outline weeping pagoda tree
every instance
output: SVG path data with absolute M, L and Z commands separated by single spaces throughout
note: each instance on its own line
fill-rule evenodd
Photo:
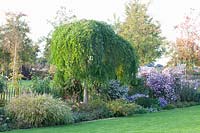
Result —
M 111 27 L 105 23 L 92 20 L 81 20 L 76 22 L 59 26 L 54 32 L 52 36 L 51 49 L 51 61 L 56 67 L 56 72 L 54 78 L 56 84 L 62 87 L 64 87 L 66 81 L 70 78 L 75 78 L 81 81 L 84 89 L 84 103 L 88 103 L 88 89 L 91 84 L 95 82 L 101 83 L 105 83 L 111 79 L 117 79 L 124 83 L 128 83 L 135 79 L 135 75 L 137 71 L 137 61 L 134 50 L 130 43 L 129 43 L 121 37 L 116 34 Z

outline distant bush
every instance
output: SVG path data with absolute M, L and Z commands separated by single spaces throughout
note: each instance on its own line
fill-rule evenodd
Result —
M 100 99 L 96 99 L 91 101 L 87 104 L 82 104 L 74 105 L 73 108 L 75 122 L 85 121 L 89 121 L 92 120 L 105 118 L 112 117 L 113 115 L 108 108 L 106 102 L 104 102 L 104 101 Z
M 64 99 L 69 101 L 73 101 L 75 104 L 75 102 L 79 102 L 83 100 L 83 88 L 81 84 L 80 80 L 74 79 L 76 78 L 72 78 L 67 80 L 66 80 L 63 86 L 64 87 L 60 87 L 54 82 L 56 81 L 54 81 L 52 93 L 54 96 L 63 98 Z
M 180 99 L 177 99 L 181 102 L 200 102 L 200 92 L 197 81 L 179 79 L 179 80 L 176 81 L 176 92 L 179 97 L 178 98 Z
M 39 94 L 49 94 L 51 91 L 50 81 L 51 81 L 49 77 L 44 77 L 46 78 L 42 79 L 38 77 L 34 77 L 32 81 L 33 81 L 33 83 L 32 87 L 31 87 L 33 92 L 35 92 Z
M 113 100 L 114 101 L 105 102 L 100 99 L 90 101 L 87 105 L 85 104 L 83 104 L 73 105 L 73 109 L 74 117 L 75 122 L 86 121 L 88 121 L 98 119 L 113 117 L 129 116 L 135 114 L 142 114 L 147 112 L 147 110 L 141 106 L 138 105 L 134 103 L 128 103 L 125 101 L 121 99 Z
M 147 78 L 147 87 L 148 85 L 150 89 L 151 89 L 153 93 L 153 97 L 157 98 L 162 97 L 164 98 L 169 102 L 173 101 L 172 102 L 177 100 L 177 98 L 175 92 L 175 84 L 174 77 L 171 75 L 166 75 L 161 73 L 155 72 L 154 73 L 150 73 Z
M 168 110 L 173 109 L 177 107 L 173 104 L 168 104 L 164 107 L 162 108 Z
M 145 83 L 146 79 L 147 78 L 140 77 L 142 78 L 137 78 L 136 80 L 131 83 L 131 86 L 128 93 L 129 93 L 129 95 L 139 94 L 143 94 L 148 95 L 150 91 L 148 87 L 148 85 L 147 87 Z
M 0 132 L 6 131 L 10 130 L 10 125 L 11 127 L 10 123 L 11 125 L 10 120 L 8 117 L 6 117 L 4 108 L 0 107 Z
M 158 100 L 154 98 L 142 97 L 138 98 L 135 102 L 137 104 L 145 108 L 151 108 L 149 107 L 158 108 Z
M 1 93 L 7 89 L 7 86 L 5 77 L 1 76 L 0 77 L 0 93 Z
M 6 100 L 4 99 L 0 99 L 0 107 L 4 107 L 6 103 Z
M 118 81 L 116 80 L 111 80 L 109 83 L 107 91 L 107 95 L 109 96 L 110 100 L 113 100 L 120 99 L 124 98 L 128 96 L 128 92 L 129 90 L 127 86 L 120 85 L 122 84 Z
M 161 109 L 157 107 L 147 107 L 149 108 L 145 108 L 147 112 L 151 113 L 153 112 L 157 112 Z
M 164 107 L 168 105 L 168 102 L 163 98 L 159 98 L 158 100 L 160 107 L 164 108 Z
M 58 99 L 54 99 L 49 95 L 38 95 L 28 94 L 24 94 L 20 96 L 12 99 L 5 107 L 7 116 L 8 116 L 12 119 L 14 123 L 17 128 L 22 128 L 39 127 L 52 125 L 56 125 L 72 123 L 73 121 L 72 114 L 69 107 L 63 102 L 62 101 Z
M 112 112 L 115 117 L 125 116 L 129 116 L 135 114 L 137 111 L 138 113 L 141 108 L 142 107 L 138 105 L 133 103 L 126 103 L 125 101 L 118 99 L 120 100 L 111 101 L 108 103 L 108 107 L 111 112 Z
M 137 99 L 142 98 L 148 98 L 148 95 L 142 94 L 134 94 L 134 95 L 126 97 L 126 99 L 125 97 L 126 101 L 131 102 L 135 102 Z
M 190 106 L 199 105 L 199 103 L 197 102 L 176 102 L 175 105 L 177 108 L 189 107 Z

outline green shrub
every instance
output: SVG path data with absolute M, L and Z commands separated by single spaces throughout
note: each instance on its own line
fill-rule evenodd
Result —
M 106 118 L 111 117 L 113 116 L 109 109 L 108 108 L 106 102 L 102 101 L 104 100 L 98 99 L 96 99 L 91 101 L 87 104 L 81 104 L 77 106 L 76 105 L 73 109 L 75 122 L 86 121 L 88 121 L 98 119 Z
M 0 107 L 0 115 L 6 114 L 5 113 L 5 111 L 3 107 Z
M 159 107 L 158 104 L 158 100 L 156 99 L 145 97 L 141 97 L 139 98 L 134 102 L 137 104 L 144 107 L 144 108 L 155 107 Z
M 164 107 L 163 108 L 163 109 L 168 110 L 176 108 L 177 107 L 173 104 L 168 104 Z
M 175 106 L 178 108 L 180 108 L 187 107 L 197 105 L 200 103 L 196 102 L 177 102 L 176 104 L 175 102 Z
M 0 110 L 0 132 L 6 131 L 10 130 L 10 123 L 11 125 L 10 120 L 8 117 L 6 117 L 4 108 L 1 107 Z
M 107 91 L 107 95 L 108 95 L 110 100 L 113 100 L 125 98 L 127 95 L 128 97 L 128 92 L 129 90 L 127 86 L 123 86 L 120 82 L 121 81 L 115 80 L 111 80 L 109 83 Z
M 51 81 L 49 77 L 45 77 L 44 79 L 38 78 L 40 77 L 37 77 L 33 78 L 33 85 L 31 87 L 32 91 L 37 93 L 40 94 L 49 94 L 51 92 L 50 81 Z
M 6 100 L 2 99 L 0 99 L 0 107 L 4 107 L 6 103 Z
M 149 108 L 145 108 L 147 112 L 151 113 L 153 112 L 157 112 L 161 109 L 157 107 L 147 107 Z
M 37 127 L 53 125 L 67 124 L 73 122 L 73 119 L 72 114 L 69 107 L 62 101 L 58 99 L 53 99 L 52 96 L 48 95 L 38 95 L 28 94 L 24 94 L 20 96 L 12 99 L 5 107 L 7 115 L 8 116 L 13 120 L 17 128 L 24 128 Z
M 180 88 L 178 93 L 180 97 L 180 101 L 184 102 L 183 101 L 189 102 L 194 101 L 200 101 L 199 98 L 197 90 L 193 89 L 195 88 L 190 88 L 189 84 L 188 86 L 183 86 L 181 89 Z
M 147 79 L 143 78 L 138 78 L 134 80 L 131 84 L 131 86 L 128 93 L 130 94 L 128 95 L 141 94 L 149 95 L 150 91 L 150 89 L 146 86 L 145 81 Z
M 84 121 L 88 121 L 95 120 L 95 116 L 90 112 L 73 112 L 73 118 L 75 123 L 76 123 Z
M 2 76 L 0 76 L 0 93 L 1 93 L 7 89 L 7 84 L 5 78 Z
M 113 101 L 110 101 L 107 106 L 108 106 L 109 110 L 112 112 L 115 117 L 126 116 L 132 115 L 136 113 L 137 111 L 138 113 L 140 108 L 141 110 L 141 106 L 138 105 L 133 103 L 126 103 L 125 101 L 121 100 L 117 100 Z
M 199 105 L 200 103 L 198 102 L 189 102 L 190 106 L 192 106 Z
M 200 102 L 200 88 L 197 87 L 198 84 L 196 84 L 198 83 L 190 80 L 185 80 L 181 81 L 181 79 L 177 79 L 176 84 L 176 90 L 175 90 L 178 97 L 178 100 L 181 102 Z
M 144 114 L 148 112 L 148 110 L 144 108 L 143 107 L 138 105 L 138 109 L 137 107 L 134 112 L 136 114 Z
M 52 93 L 55 97 L 60 97 L 69 101 L 73 101 L 75 104 L 75 102 L 79 102 L 83 100 L 83 88 L 81 84 L 80 80 L 74 79 L 76 78 L 72 78 L 67 80 L 66 80 L 63 86 L 61 87 L 58 86 L 55 81 L 53 82 Z

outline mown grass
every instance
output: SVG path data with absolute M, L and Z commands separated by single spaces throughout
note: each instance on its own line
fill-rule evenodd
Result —
M 33 83 L 33 81 L 31 80 L 21 80 L 20 79 L 19 84 L 20 89 L 26 89 L 31 88 L 31 87 Z M 13 87 L 12 81 L 8 81 L 7 86 L 8 84 L 8 89 L 12 89 Z
M 132 117 L 116 118 L 110 119 L 100 120 L 89 122 L 85 122 L 77 124 L 71 125 L 52 127 L 43 128 L 31 129 L 16 130 L 8 132 L 9 133 L 199 133 L 200 131 L 200 106 L 194 106 L 192 107 L 184 108 L 165 111 L 154 113 L 138 115 Z

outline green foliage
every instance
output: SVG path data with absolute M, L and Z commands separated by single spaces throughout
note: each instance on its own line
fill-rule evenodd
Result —
M 144 94 L 148 95 L 150 93 L 150 89 L 145 85 L 146 83 L 145 84 L 146 79 L 144 78 L 138 78 L 132 82 L 131 85 L 131 86 L 129 90 L 129 95 L 138 94 Z
M 143 106 L 138 106 L 137 109 L 135 109 L 134 113 L 137 114 L 144 114 L 148 112 L 148 110 L 147 109 L 142 107 Z
M 72 114 L 69 107 L 62 101 L 58 99 L 54 99 L 49 95 L 37 95 L 29 94 L 25 94 L 18 97 L 12 99 L 5 107 L 7 115 L 8 116 L 12 119 L 15 124 L 17 128 L 24 128 L 37 127 L 53 125 L 66 124 L 73 122 Z
M 17 56 L 17 61 L 21 66 L 21 63 L 25 65 L 26 64 L 31 64 L 36 60 L 37 52 L 39 52 L 39 48 L 37 45 L 33 45 L 33 41 L 30 38 L 28 34 L 30 33 L 30 29 L 27 22 L 26 21 L 25 14 L 21 13 L 17 14 L 11 12 L 7 12 L 9 13 L 6 13 L 6 24 L 2 25 L 0 29 L 0 40 L 2 43 L 1 45 L 0 43 L 0 48 L 2 51 L 0 58 L 1 64 L 4 69 L 3 72 L 9 71 L 8 70 L 8 64 L 11 63 L 12 63 L 13 66 L 14 56 Z M 17 50 L 17 55 L 14 55 L 14 50 Z M 14 48 L 16 45 L 16 49 Z M 13 42 L 15 43 L 10 43 Z
M 0 41 L 3 44 L 0 44 L 0 49 L 2 49 L 2 56 L 0 57 L 0 61 L 3 68 L 2 72 L 8 76 L 12 75 L 12 77 L 13 85 L 16 91 L 16 94 L 19 95 L 19 86 L 18 81 L 22 76 L 20 72 L 20 69 L 23 63 L 25 65 L 33 63 L 36 58 L 39 46 L 33 46 L 33 41 L 29 38 L 28 33 L 29 35 L 30 31 L 29 27 L 24 17 L 25 15 L 22 13 L 17 14 L 9 12 L 10 13 L 6 13 L 6 22 L 0 29 L 0 37 L 1 35 Z M 7 72 L 12 72 L 10 73 Z
M 109 80 L 108 88 L 104 90 L 107 92 L 104 92 L 108 97 L 109 100 L 113 100 L 120 99 L 127 97 L 128 95 L 129 88 L 127 86 L 123 86 L 120 82 L 120 81 L 115 80 L 111 80 L 110 82 Z
M 163 109 L 168 110 L 176 108 L 177 107 L 173 104 L 168 104 L 164 107 L 163 108 Z
M 74 106 L 73 110 L 74 114 L 75 122 L 86 121 L 92 120 L 105 118 L 112 117 L 113 115 L 108 108 L 106 102 L 105 102 L 101 99 L 97 99 L 95 100 L 91 100 L 87 105 L 85 104 L 81 104 L 77 106 Z
M 141 106 L 138 105 L 133 103 L 126 103 L 125 101 L 121 100 L 117 100 L 113 101 L 110 101 L 107 106 L 108 106 L 109 110 L 112 112 L 115 117 L 125 116 L 129 116 L 135 114 L 137 111 L 138 113 L 140 108 L 141 110 Z
M 48 22 L 53 28 L 54 29 L 50 31 L 47 35 L 47 36 L 42 37 L 39 41 L 41 42 L 39 43 L 45 43 L 44 51 L 43 55 L 44 53 L 44 60 L 46 60 L 46 63 L 44 64 L 48 64 L 49 63 L 50 55 L 50 47 L 52 36 L 53 30 L 55 30 L 55 28 L 63 24 L 67 24 L 72 22 L 76 20 L 76 17 L 73 12 L 67 10 L 67 8 L 63 6 L 62 5 L 58 11 L 57 9 L 56 15 L 50 20 L 48 20 Z
M 67 79 L 74 78 L 88 84 L 96 82 L 101 82 L 105 83 L 110 79 L 114 79 L 116 78 L 124 82 L 128 82 L 134 79 L 137 68 L 137 61 L 134 50 L 129 43 L 119 36 L 115 34 L 111 27 L 105 23 L 92 20 L 82 20 L 80 21 L 60 26 L 54 32 L 52 37 L 51 46 L 51 62 L 55 65 L 57 70 L 54 79 L 59 86 L 64 86 Z
M 176 102 L 175 105 L 177 108 L 181 108 L 188 107 L 198 105 L 200 104 L 197 102 Z
M 194 83 L 193 83 L 188 80 L 188 81 L 183 82 L 177 81 L 176 84 L 176 94 L 180 97 L 178 97 L 179 99 L 178 100 L 182 102 L 192 102 L 192 101 L 196 102 L 200 102 L 200 95 L 199 88 L 194 89 L 196 88 L 195 87 Z M 196 82 L 195 84 L 197 84 Z
M 160 25 L 156 22 L 151 17 L 147 15 L 147 5 L 140 3 L 140 1 L 136 0 L 132 0 L 126 7 L 126 17 L 125 21 L 119 25 L 117 22 L 118 26 L 119 29 L 117 30 L 119 34 L 130 42 L 135 49 L 136 50 L 137 58 L 139 58 L 139 63 L 140 65 L 144 65 L 152 62 L 156 59 L 160 57 L 165 50 L 164 45 L 164 39 L 165 38 L 161 37 L 161 32 Z
M 158 100 L 156 99 L 151 98 L 141 97 L 142 98 L 138 98 L 135 102 L 137 104 L 142 106 L 146 108 L 153 107 L 159 107 L 158 104 Z
M 120 81 L 116 80 L 110 80 L 107 84 L 103 85 L 95 85 L 94 90 L 96 91 L 92 92 L 95 94 L 91 95 L 95 98 L 97 97 L 101 97 L 102 99 L 110 101 L 111 100 L 121 99 L 125 99 L 128 96 L 129 88 L 127 85 L 123 85 Z
M 177 109 L 155 113 L 140 115 L 135 116 L 137 117 L 130 117 L 122 118 L 108 119 L 89 122 L 80 123 L 73 126 L 68 126 L 52 127 L 35 129 L 23 130 L 15 130 L 8 133 L 54 133 L 56 132 L 61 133 L 65 132 L 76 133 L 87 133 L 91 132 L 96 133 L 135 133 L 159 133 L 163 132 L 170 133 L 198 133 L 199 131 L 199 126 L 200 116 L 199 118 L 200 110 L 200 106 L 195 106 L 181 109 Z
M 46 77 L 43 79 L 42 79 L 38 77 L 34 77 L 32 81 L 33 81 L 33 83 L 31 87 L 31 89 L 32 91 L 37 93 L 40 94 L 44 94 L 47 93 L 45 94 L 51 93 L 51 89 L 50 82 L 50 80 L 51 82 L 50 77 Z
M 194 89 L 187 86 L 183 86 L 185 87 L 182 87 L 182 89 L 180 89 L 178 94 L 179 94 L 181 102 L 182 101 L 187 101 L 188 102 L 194 101 L 198 102 L 196 101 L 200 102 L 200 94 L 198 94 L 197 90 Z
M 4 92 L 6 89 L 7 91 L 7 82 L 5 78 L 6 77 L 0 76 L 0 94 Z M 0 98 L 0 107 L 4 107 L 6 103 L 6 101 L 3 96 Z
M 0 132 L 6 131 L 9 130 L 11 125 L 10 120 L 8 117 L 6 117 L 4 108 L 0 107 Z
M 10 62 L 11 64 L 11 60 L 10 56 L 11 56 L 9 52 L 3 50 L 3 46 L 4 45 L 0 44 L 0 52 L 1 50 L 0 55 L 0 64 L 1 70 L 3 74 L 4 75 L 8 76 L 9 75 L 11 71 L 9 67 Z
M 0 76 L 0 93 L 4 92 L 7 88 L 7 86 L 6 79 L 2 76 Z
M 80 81 L 75 79 L 69 79 L 65 81 L 65 83 L 64 87 L 56 87 L 58 86 L 54 85 L 52 92 L 54 95 L 54 96 L 58 97 L 62 97 L 64 99 L 69 100 L 73 102 L 78 102 L 82 101 L 83 97 L 82 99 L 83 92 L 83 88 Z
M 6 100 L 4 99 L 0 99 L 0 107 L 4 107 L 6 104 Z

